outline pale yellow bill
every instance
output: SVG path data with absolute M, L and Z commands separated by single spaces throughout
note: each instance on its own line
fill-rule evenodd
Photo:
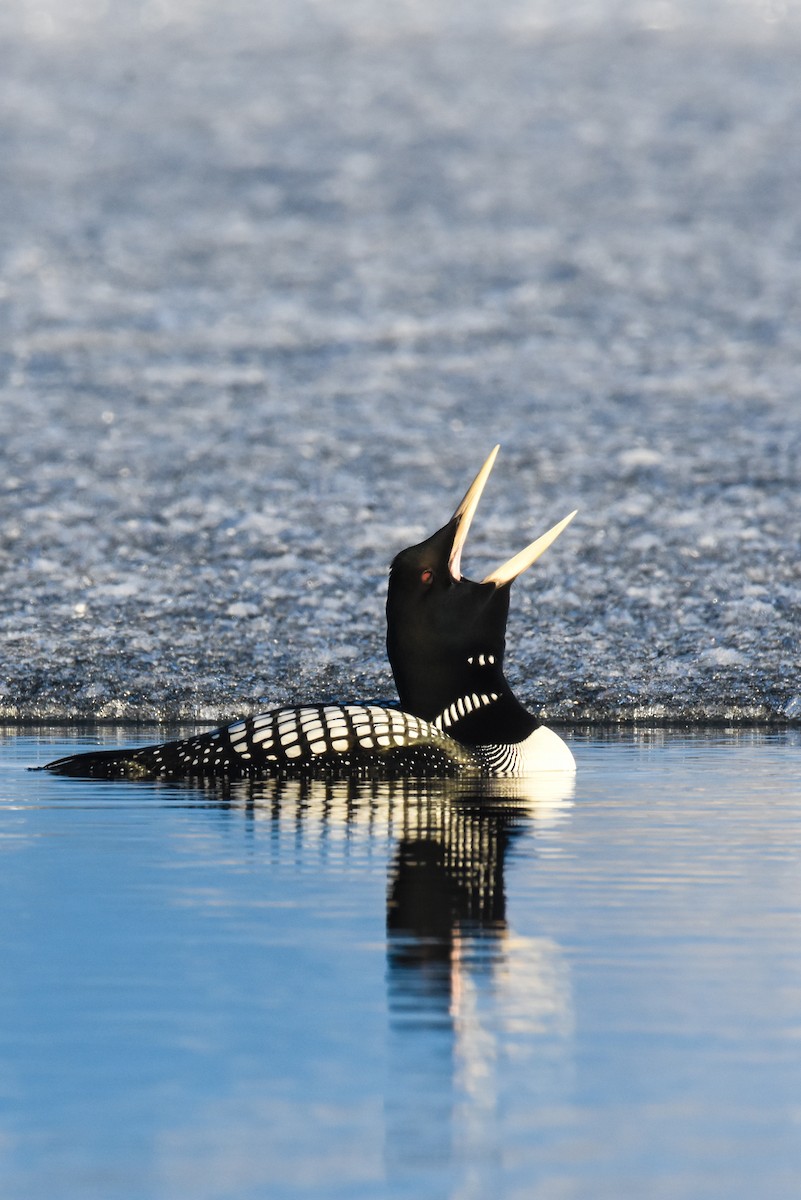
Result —
M 449 569 L 454 580 L 461 579 L 461 555 L 471 523 L 500 447 L 496 445 L 487 458 L 453 515 L 452 519 L 458 522 L 449 559 Z
M 526 548 L 511 558 L 499 568 L 484 578 L 483 583 L 491 583 L 500 586 L 514 580 L 541 556 L 563 531 L 576 515 L 578 510 L 574 511 L 533 542 Z

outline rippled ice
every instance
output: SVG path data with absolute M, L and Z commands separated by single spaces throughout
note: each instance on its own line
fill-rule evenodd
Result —
M 0 636 L 0 714 L 9 719 L 225 720 L 269 703 L 384 697 L 392 692 L 383 647 L 383 592 L 392 554 L 443 524 L 493 443 L 504 446 L 464 561 L 478 577 L 578 505 L 580 517 L 514 594 L 510 667 L 525 699 L 561 719 L 801 720 L 798 483 L 801 444 L 797 114 L 801 9 L 792 3 L 604 0 L 526 5 L 517 0 L 331 5 L 305 0 L 220 5 L 180 0 L 7 0 L 0 15 L 0 135 L 4 168 L 0 293 Z
M 231 789 L 53 778 L 25 770 L 81 743 L 118 738 L 51 730 L 0 742 L 0 957 L 0 1185 L 14 1200 L 191 1200 L 219 1197 L 572 1197 L 670 1196 L 676 1200 L 795 1200 L 801 1187 L 799 996 L 801 992 L 801 746 L 797 735 L 724 732 L 694 736 L 657 732 L 573 740 L 580 767 L 574 785 L 554 778 L 474 793 L 448 785 L 235 785 Z

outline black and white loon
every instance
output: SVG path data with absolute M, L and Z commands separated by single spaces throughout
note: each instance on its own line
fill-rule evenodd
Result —
M 549 547 L 575 515 L 575 511 L 479 583 L 461 574 L 461 557 L 467 534 L 499 448 L 495 446 L 448 523 L 428 539 L 399 553 L 391 565 L 386 608 L 388 653 L 402 709 L 374 705 L 334 704 L 279 708 L 188 738 L 138 748 L 82 753 L 53 761 L 44 768 L 62 774 L 86 777 L 168 778 L 193 777 L 260 778 L 275 776 L 352 777 L 393 777 L 428 775 L 522 776 L 542 770 L 575 771 L 575 760 L 567 745 L 519 703 L 502 673 L 511 583 Z

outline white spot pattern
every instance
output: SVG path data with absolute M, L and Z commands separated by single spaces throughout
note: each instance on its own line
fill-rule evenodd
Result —
M 435 728 L 442 729 L 448 729 L 471 712 L 487 706 L 499 699 L 498 693 L 493 692 L 478 694 L 474 693 L 460 698 L 442 711 L 432 723 Z
M 324 705 L 317 707 L 277 709 L 236 722 L 211 733 L 149 749 L 137 761 L 159 775 L 192 774 L 242 776 L 274 775 L 284 770 L 293 773 L 304 770 L 358 774 L 391 762 L 394 774 L 439 773 L 473 769 L 475 757 L 448 737 L 440 727 L 400 711 L 375 705 Z M 469 711 L 474 701 L 466 698 Z

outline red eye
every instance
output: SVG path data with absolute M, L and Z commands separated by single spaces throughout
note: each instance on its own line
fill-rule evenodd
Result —
M 434 573 L 431 569 L 425 568 L 421 573 L 421 582 L 427 585 L 431 584 L 434 579 Z

